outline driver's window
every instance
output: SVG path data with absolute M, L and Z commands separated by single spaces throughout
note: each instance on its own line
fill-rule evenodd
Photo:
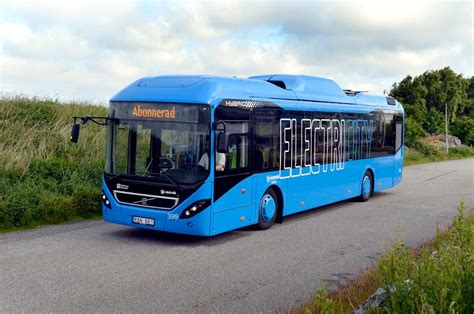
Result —
M 226 153 L 220 153 L 216 152 L 215 159 L 216 173 L 221 174 L 229 174 L 249 171 L 249 144 L 248 121 L 226 121 L 222 123 L 225 125 L 226 143 Z
M 149 171 L 150 144 L 151 130 L 148 128 L 144 128 L 141 124 L 137 124 L 136 129 L 136 159 L 135 170 L 137 175 L 146 175 Z
M 122 124 L 120 125 L 114 125 L 111 127 L 116 128 L 114 140 L 115 142 L 113 146 L 114 150 L 113 151 L 113 173 L 127 173 L 128 161 L 127 156 L 128 158 L 128 151 L 129 133 L 130 129 L 128 124 Z

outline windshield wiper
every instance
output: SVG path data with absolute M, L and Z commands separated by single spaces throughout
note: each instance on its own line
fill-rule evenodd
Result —
M 153 161 L 153 156 L 152 158 L 151 156 L 150 161 L 145 170 L 144 175 L 147 175 L 149 172 L 148 171 Z
M 121 174 L 107 174 L 110 176 L 106 179 L 112 180 L 117 178 L 123 175 Z
M 164 172 L 161 172 L 160 177 L 164 177 L 165 178 L 172 184 L 176 187 L 180 189 L 181 190 L 185 190 L 185 188 L 174 180 Z

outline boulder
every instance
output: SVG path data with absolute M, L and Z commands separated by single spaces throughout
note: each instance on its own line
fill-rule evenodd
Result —
M 385 289 L 381 288 L 379 288 L 375 293 L 370 296 L 367 300 L 356 309 L 352 311 L 352 314 L 362 314 L 366 312 L 371 310 L 373 311 L 374 309 L 382 307 L 384 302 L 387 298 L 388 297 L 388 293 Z
M 445 147 L 445 135 L 431 135 L 429 136 L 428 137 L 428 142 L 434 145 L 444 149 Z M 461 141 L 458 137 L 451 135 L 448 134 L 448 144 L 450 148 L 463 146 L 462 142 Z

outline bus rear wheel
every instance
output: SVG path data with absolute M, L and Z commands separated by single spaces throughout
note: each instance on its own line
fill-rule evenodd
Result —
M 274 223 L 276 219 L 279 208 L 278 199 L 276 193 L 272 189 L 268 189 L 263 195 L 259 204 L 259 208 L 258 229 L 264 230 L 270 228 Z
M 373 189 L 373 177 L 371 171 L 367 170 L 364 175 L 362 180 L 361 189 L 361 194 L 359 198 L 360 201 L 365 202 L 371 197 Z

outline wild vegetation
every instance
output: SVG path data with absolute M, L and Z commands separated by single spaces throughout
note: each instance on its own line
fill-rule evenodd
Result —
M 106 108 L 80 103 L 62 104 L 56 101 L 22 97 L 3 97 L 0 102 L 0 230 L 54 223 L 79 218 L 91 217 L 100 213 L 100 175 L 103 169 L 105 129 L 95 125 L 89 125 L 81 130 L 81 141 L 76 145 L 72 145 L 69 141 L 72 116 L 85 114 L 102 115 L 106 114 Z
M 452 156 L 445 156 L 444 152 L 425 138 L 430 134 L 445 134 L 445 106 L 447 104 L 449 133 L 459 138 L 465 146 L 470 146 L 474 145 L 474 77 L 464 78 L 462 74 L 458 74 L 447 67 L 439 70 L 428 71 L 418 76 L 413 77 L 409 75 L 399 82 L 393 85 L 389 93 L 403 104 L 406 113 L 405 122 L 405 145 L 409 147 L 407 159 L 410 163 L 473 156 L 474 151 L 468 147 L 451 150 Z
M 452 221 L 452 227 L 446 231 L 437 231 L 433 240 L 415 249 L 408 247 L 402 240 L 398 240 L 385 254 L 374 267 L 349 283 L 330 293 L 326 289 L 320 288 L 313 297 L 300 307 L 289 312 L 304 313 L 348 313 L 354 310 L 379 288 L 383 288 L 388 293 L 380 306 L 369 310 L 368 313 L 474 313 L 474 213 L 465 214 L 464 203 L 460 203 L 457 214 Z
M 474 157 L 474 148 L 471 146 L 465 146 L 450 148 L 447 156 L 445 151 L 439 147 L 432 144 L 425 138 L 419 142 L 417 146 L 411 147 L 405 147 L 404 158 L 404 165 L 406 166 L 430 162 L 434 162 L 455 159 L 470 158 Z

